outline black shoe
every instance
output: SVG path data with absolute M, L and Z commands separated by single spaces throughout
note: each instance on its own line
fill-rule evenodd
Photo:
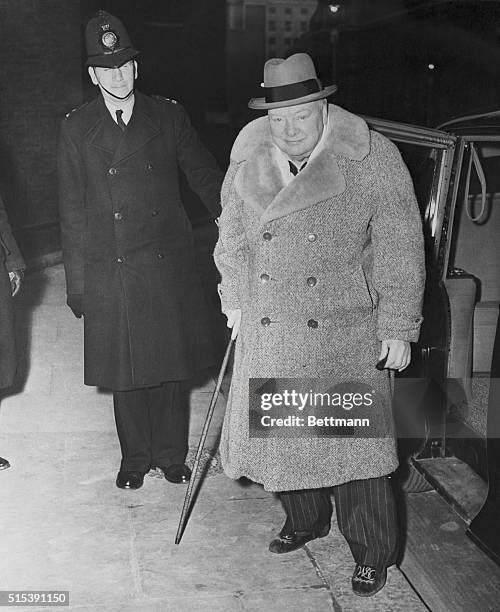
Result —
M 116 480 L 116 487 L 124 489 L 138 489 L 143 486 L 144 478 L 144 472 L 138 471 L 133 471 L 119 470 Z
M 6 469 L 10 467 L 10 464 L 8 460 L 1 457 L 0 458 L 0 470 L 2 470 Z
M 355 594 L 362 597 L 369 597 L 374 595 L 383 588 L 386 582 L 387 574 L 386 568 L 380 571 L 370 566 L 357 564 L 352 579 L 352 589 Z
M 173 464 L 167 467 L 158 466 L 163 472 L 166 479 L 170 482 L 176 484 L 182 484 L 188 483 L 191 477 L 191 471 L 189 467 L 184 464 Z
M 269 547 L 269 551 L 273 553 L 280 554 L 288 553 L 303 547 L 308 542 L 314 539 L 327 536 L 330 530 L 330 523 L 328 522 L 319 527 L 314 529 L 311 531 L 284 531 L 283 528 L 278 537 L 271 541 Z

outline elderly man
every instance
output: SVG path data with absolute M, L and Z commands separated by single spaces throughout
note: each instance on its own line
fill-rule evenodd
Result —
M 395 146 L 380 134 L 370 130 L 362 119 L 324 100 L 336 87 L 322 88 L 309 55 L 296 54 L 285 60 L 272 58 L 264 66 L 264 98 L 251 99 L 249 107 L 268 110 L 268 116 L 257 119 L 243 128 L 234 145 L 222 192 L 223 211 L 219 220 L 220 235 L 214 256 L 222 277 L 220 288 L 222 308 L 237 340 L 233 377 L 223 429 L 221 452 L 225 471 L 231 478 L 248 477 L 280 495 L 287 519 L 279 535 L 270 544 L 271 553 L 288 553 L 329 532 L 332 511 L 329 490 L 333 486 L 338 524 L 351 549 L 356 565 L 352 581 L 354 593 L 370 597 L 385 585 L 387 569 L 397 557 L 397 527 L 395 505 L 389 476 L 398 466 L 392 422 L 388 369 L 403 370 L 410 361 L 410 342 L 418 339 L 424 281 L 424 260 L 420 218 L 410 176 Z M 329 435 L 306 428 L 262 434 L 252 428 L 249 388 L 250 379 L 324 380 L 374 391 L 369 415 L 377 426 L 372 434 Z M 385 360 L 385 371 L 377 362 Z
M 136 489 L 143 485 L 144 474 L 152 467 L 161 467 L 167 480 L 174 483 L 188 482 L 191 473 L 186 464 L 188 417 L 182 382 L 213 363 L 211 340 L 203 293 L 197 274 L 191 227 L 180 198 L 179 167 L 214 217 L 218 216 L 222 175 L 212 155 L 202 146 L 182 106 L 173 100 L 144 95 L 134 89 L 138 71 L 136 52 L 121 21 L 101 10 L 87 25 L 86 35 L 88 74 L 101 95 L 67 115 L 62 125 L 59 150 L 60 219 L 67 286 L 67 301 L 75 316 L 84 318 L 85 384 L 113 389 L 115 419 L 123 459 L 115 482 L 119 488 Z

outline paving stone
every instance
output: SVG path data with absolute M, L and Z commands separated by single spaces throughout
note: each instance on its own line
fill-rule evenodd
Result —
M 51 389 L 53 368 L 51 364 L 40 360 L 40 362 L 32 361 L 23 365 L 18 370 L 18 375 L 17 380 L 21 382 L 16 384 L 17 394 L 23 393 L 23 395 L 31 393 L 38 395 L 48 395 Z
M 236 595 L 222 596 L 191 596 L 187 595 L 181 598 L 157 599 L 144 598 L 128 600 L 118 604 L 102 606 L 92 607 L 76 605 L 70 607 L 79 612 L 213 612 L 237 612 L 243 609 L 240 593 Z
M 335 522 L 333 522 L 331 531 L 328 537 L 315 540 L 307 544 L 307 549 L 315 560 L 324 579 L 329 584 L 334 599 L 342 609 L 351 612 L 423 612 L 426 608 L 420 601 L 405 579 L 402 573 L 395 567 L 389 568 L 386 586 L 374 596 L 369 598 L 362 598 L 354 594 L 351 587 L 351 580 L 355 565 L 347 543 L 339 531 Z
M 25 394 L 8 397 L 2 400 L 0 406 L 0 430 L 1 434 L 9 434 L 27 432 L 39 432 L 43 430 L 42 426 L 43 414 L 44 409 L 50 408 L 50 403 L 47 399 L 48 396 L 42 396 L 38 397 L 31 394 Z
M 243 593 L 241 600 L 244 610 L 250 612 L 261 612 L 265 611 L 280 612 L 332 612 L 333 608 L 331 596 L 325 586 L 288 589 L 282 589 L 277 585 L 276 589 L 271 591 L 259 591 L 252 593 Z
M 94 393 L 78 392 L 80 393 L 65 396 L 61 394 L 50 396 L 51 405 L 49 410 L 44 413 L 42 423 L 42 430 L 49 432 L 76 432 L 80 431 L 99 432 L 115 432 L 116 430 L 111 398 Z
M 75 507 L 63 514 L 55 504 L 52 510 L 37 511 L 32 508 L 11 513 L 2 511 L 3 518 L 8 519 L 9 533 L 2 533 L 2 543 L 9 552 L 9 562 L 2 565 L 2 584 L 13 590 L 31 589 L 52 590 L 69 590 L 71 600 L 84 602 L 91 607 L 95 604 L 127 599 L 136 595 L 134 555 L 131 545 L 129 508 L 109 507 L 104 514 L 101 508 Z
M 50 393 L 54 395 L 62 395 L 66 396 L 81 395 L 93 396 L 97 395 L 96 388 L 84 385 L 84 375 L 83 362 L 79 364 L 70 363 L 52 365 L 52 376 L 51 380 Z

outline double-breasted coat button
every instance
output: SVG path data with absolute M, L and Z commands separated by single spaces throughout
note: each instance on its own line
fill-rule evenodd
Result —
M 260 275 L 260 278 L 261 282 L 265 283 L 269 281 L 270 280 L 270 276 L 268 274 L 264 273 Z
M 164 254 L 162 253 L 158 253 L 157 256 L 158 259 L 160 260 L 164 258 Z
M 317 284 L 317 279 L 314 277 L 312 276 L 307 278 L 307 282 L 306 280 L 308 286 L 313 287 Z
M 158 215 L 159 213 L 160 212 L 156 209 L 153 209 L 151 213 L 152 216 L 154 217 Z
M 307 323 L 308 327 L 313 328 L 311 329 L 316 329 L 318 326 L 318 321 L 317 321 L 313 319 L 309 319 Z
M 112 167 L 108 170 L 108 171 L 110 175 L 114 175 L 118 174 L 118 168 Z
M 153 169 L 153 165 L 151 163 L 147 163 L 146 166 L 146 171 L 151 171 Z
M 270 325 L 271 321 L 269 317 L 263 317 L 261 320 L 261 322 L 262 326 L 266 327 Z
M 123 217 L 122 213 L 118 211 L 114 213 L 114 218 L 117 220 L 122 220 L 123 218 Z
M 263 235 L 263 239 L 266 241 L 270 241 L 272 239 L 272 235 L 271 233 L 266 231 Z
M 124 257 L 121 256 L 117 258 L 117 263 L 121 263 L 120 264 L 124 262 Z
M 307 238 L 309 242 L 313 242 L 316 241 L 317 237 L 317 234 L 313 233 L 309 233 Z

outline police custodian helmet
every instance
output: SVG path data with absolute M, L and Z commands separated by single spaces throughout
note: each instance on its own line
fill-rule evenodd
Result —
M 87 57 L 86 66 L 93 66 L 111 68 L 115 68 L 119 67 L 137 55 L 138 51 L 133 48 L 129 35 L 122 22 L 117 18 L 102 10 L 99 10 L 95 17 L 91 18 L 88 23 L 85 30 L 85 37 L 87 53 Z

